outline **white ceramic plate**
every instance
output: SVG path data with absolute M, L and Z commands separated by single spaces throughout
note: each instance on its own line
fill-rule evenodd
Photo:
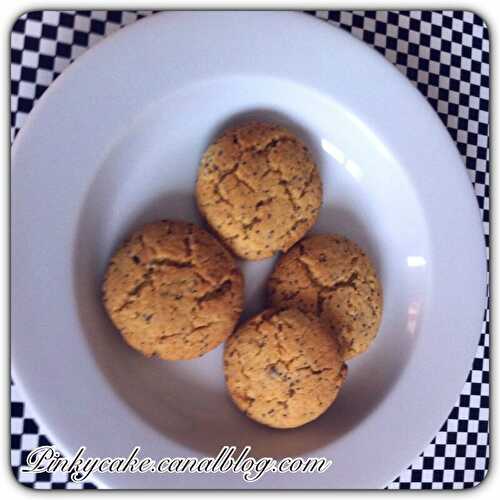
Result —
M 371 49 L 340 30 L 303 14 L 268 12 L 189 12 L 157 14 L 118 32 L 76 60 L 45 93 L 14 143 L 12 159 L 12 360 L 15 380 L 51 439 L 69 456 L 85 444 L 88 456 L 125 456 L 139 444 L 145 457 L 214 455 L 223 444 L 252 445 L 256 454 L 271 456 L 327 456 L 335 463 L 324 475 L 267 475 L 253 488 L 379 488 L 394 479 L 423 449 L 446 418 L 466 380 L 479 337 L 485 299 L 485 251 L 478 211 L 466 170 L 445 128 L 428 104 L 397 70 Z M 383 281 L 385 304 L 382 328 L 371 350 L 351 363 L 348 380 L 334 406 L 317 421 L 297 430 L 275 431 L 252 423 L 235 409 L 225 393 L 220 349 L 196 361 L 173 363 L 147 359 L 129 349 L 108 321 L 100 302 L 100 284 L 107 259 L 128 232 L 143 222 L 160 218 L 180 218 L 199 221 L 192 195 L 201 152 L 225 125 L 253 116 L 283 122 L 305 138 L 318 161 L 324 184 L 324 205 L 315 231 L 339 232 L 359 242 L 373 258 Z M 240 475 L 114 475 L 94 477 L 100 486 L 118 488 L 247 488 Z M 274 261 L 245 263 L 247 315 L 262 307 L 262 287 Z

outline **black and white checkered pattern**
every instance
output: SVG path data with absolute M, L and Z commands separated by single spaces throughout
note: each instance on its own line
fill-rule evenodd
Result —
M 458 147 L 473 184 L 482 216 L 486 241 L 489 250 L 489 36 L 485 22 L 473 13 L 460 11 L 313 11 L 312 14 L 346 30 L 378 50 L 416 86 L 438 113 Z M 147 15 L 153 11 L 82 11 L 74 12 L 34 11 L 23 15 L 15 22 L 11 37 L 11 136 L 13 140 L 36 101 L 63 69 L 88 48 L 117 29 Z M 436 436 L 409 468 L 387 487 L 391 489 L 460 489 L 474 486 L 484 478 L 488 469 L 489 447 L 489 307 L 485 312 L 485 319 L 473 366 L 458 401 Z M 26 474 L 20 470 L 30 449 L 50 442 L 37 424 L 29 407 L 18 394 L 14 380 L 11 393 L 11 450 L 13 473 L 23 484 L 42 489 L 59 488 L 72 489 L 95 488 L 91 483 L 77 484 L 70 481 L 65 473 Z

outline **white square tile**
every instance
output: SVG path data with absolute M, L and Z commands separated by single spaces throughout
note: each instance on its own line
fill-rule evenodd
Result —
M 22 66 L 24 66 L 32 68 L 37 68 L 39 64 L 39 53 L 30 51 L 26 50 L 25 49 L 22 53 L 22 57 L 21 62 Z
M 39 21 L 30 19 L 26 19 L 25 28 L 25 33 L 29 35 L 30 36 L 39 38 L 42 34 L 42 23 Z

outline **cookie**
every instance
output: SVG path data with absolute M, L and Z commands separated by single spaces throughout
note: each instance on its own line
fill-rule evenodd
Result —
M 336 398 L 339 390 L 345 379 L 347 372 L 347 367 L 340 356 L 337 342 L 326 327 L 313 315 L 304 313 L 296 309 L 280 310 L 269 309 L 256 316 L 241 327 L 226 341 L 224 355 L 224 368 L 227 387 L 235 405 L 250 418 L 264 425 L 275 428 L 294 428 L 305 424 L 317 418 L 327 410 Z
M 335 235 L 315 235 L 301 241 L 279 260 L 268 282 L 268 295 L 271 304 L 276 307 L 297 307 L 304 311 L 313 312 L 327 324 L 338 339 L 344 359 L 349 359 L 367 350 L 377 335 L 381 319 L 383 302 L 381 286 L 374 267 L 365 253 L 353 242 L 341 236 Z
M 115 254 L 109 263 L 103 285 L 103 300 L 108 314 L 129 345 L 149 357 L 154 356 L 167 360 L 179 360 L 196 358 L 215 348 L 231 334 L 239 318 L 243 305 L 243 279 L 233 256 L 211 235 L 204 230 L 190 223 L 163 220 L 159 222 L 148 224 L 133 234 Z
M 260 122 L 251 122 L 242 126 L 226 130 L 206 151 L 201 161 L 196 186 L 196 196 L 199 209 L 209 224 L 224 242 L 238 256 L 245 259 L 258 260 L 270 257 L 278 251 L 286 251 L 310 229 L 318 217 L 322 199 L 322 184 L 318 170 L 306 146 L 288 130 L 278 125 Z

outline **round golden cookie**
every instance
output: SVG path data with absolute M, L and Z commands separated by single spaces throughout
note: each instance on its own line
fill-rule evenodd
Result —
M 243 278 L 232 255 L 212 236 L 204 230 L 190 223 L 163 220 L 159 222 L 148 224 L 133 234 L 116 253 L 109 263 L 103 286 L 103 299 L 108 314 L 129 345 L 147 356 L 155 356 L 168 360 L 192 359 L 207 353 L 225 340 L 232 332 L 239 318 L 243 305 Z
M 274 124 L 259 122 L 250 122 L 242 126 L 226 130 L 207 150 L 202 158 L 196 185 L 196 196 L 199 209 L 209 224 L 233 252 L 241 258 L 257 260 L 269 257 L 278 251 L 286 251 L 310 229 L 317 219 L 322 199 L 322 184 L 318 170 L 305 145 L 287 129 Z
M 253 420 L 273 428 L 294 428 L 305 424 L 315 419 L 325 412 L 335 399 L 347 373 L 347 367 L 340 356 L 336 340 L 322 323 L 312 315 L 304 313 L 296 309 L 274 310 L 269 309 L 256 316 L 238 329 L 225 343 L 224 364 L 226 383 L 230 394 L 237 407 Z
M 349 359 L 367 350 L 377 334 L 381 319 L 383 302 L 381 286 L 374 268 L 366 254 L 353 242 L 339 235 L 315 235 L 301 241 L 279 260 L 268 282 L 268 294 L 271 304 L 276 307 L 297 307 L 302 310 L 312 312 L 326 322 L 339 340 L 343 359 Z

